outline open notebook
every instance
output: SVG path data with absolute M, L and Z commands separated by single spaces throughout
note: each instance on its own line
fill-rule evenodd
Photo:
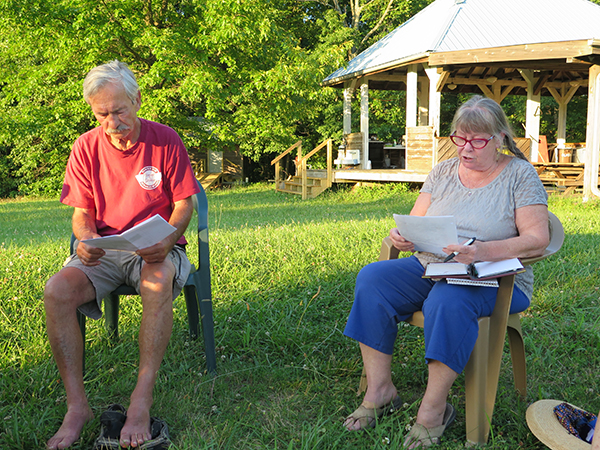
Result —
M 525 271 L 524 267 L 521 263 L 518 258 L 514 258 L 500 261 L 488 262 L 479 262 L 467 265 L 458 262 L 438 263 L 429 263 L 425 269 L 423 277 L 428 278 L 441 278 L 452 279 L 452 281 L 448 280 L 449 283 L 460 284 L 474 284 L 472 283 L 465 283 L 467 280 L 479 282 L 484 281 L 491 281 L 499 277 L 515 274 Z M 493 285 L 497 286 L 497 283 L 486 283 L 477 285 Z

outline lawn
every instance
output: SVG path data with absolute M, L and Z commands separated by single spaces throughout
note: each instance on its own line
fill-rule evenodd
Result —
M 355 276 L 361 267 L 377 258 L 381 241 L 393 225 L 392 213 L 408 214 L 417 194 L 400 184 L 335 190 L 309 201 L 274 192 L 272 185 L 260 184 L 208 192 L 212 282 L 219 375 L 213 378 L 206 373 L 202 340 L 189 340 L 184 296 L 176 298 L 174 331 L 159 375 L 152 414 L 167 420 L 175 449 L 397 449 L 416 412 L 426 384 L 422 330 L 401 325 L 394 358 L 394 380 L 406 406 L 371 431 L 351 434 L 342 428 L 343 418 L 361 403 L 356 393 L 362 367 L 357 343 L 343 336 L 343 328 L 352 303 Z M 536 280 L 533 303 L 522 319 L 527 355 L 528 403 L 520 402 L 512 386 L 512 371 L 507 351 L 502 368 L 489 449 L 544 449 L 526 427 L 525 412 L 528 404 L 540 398 L 563 399 L 597 413 L 600 408 L 600 378 L 595 374 L 600 364 L 600 334 L 598 308 L 600 300 L 600 202 L 550 196 L 550 208 L 562 221 L 567 236 L 561 252 L 535 265 Z M 68 252 L 71 210 L 54 199 L 0 200 L 0 449 L 40 449 L 59 426 L 66 409 L 64 392 L 45 334 L 42 294 L 45 281 L 60 268 Z M 97 418 L 86 426 L 74 449 L 90 449 L 99 432 L 99 414 L 111 403 L 127 404 L 136 379 L 140 299 L 134 296 L 122 301 L 119 341 L 112 344 L 101 321 L 88 321 L 85 386 Z M 447 431 L 440 449 L 462 449 L 465 438 L 464 409 L 464 378 L 460 376 L 449 397 L 459 412 L 455 424 Z

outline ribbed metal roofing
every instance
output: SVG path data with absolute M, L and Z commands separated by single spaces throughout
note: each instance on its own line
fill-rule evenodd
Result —
M 444 52 L 540 43 L 591 39 L 600 37 L 600 6 L 586 0 L 437 0 L 349 62 L 347 67 L 338 69 L 323 81 L 349 77 L 353 74 L 368 73 L 413 60 L 432 52 Z

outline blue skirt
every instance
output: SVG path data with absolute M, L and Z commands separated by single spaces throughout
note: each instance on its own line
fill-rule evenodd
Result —
M 441 361 L 456 372 L 461 373 L 466 365 L 478 336 L 478 318 L 491 315 L 494 307 L 498 288 L 457 285 L 448 284 L 444 281 L 435 282 L 430 279 L 422 278 L 424 268 L 414 255 L 407 258 L 375 262 L 364 267 L 358 274 L 355 289 L 355 299 L 343 334 L 385 354 L 392 354 L 399 323 L 408 319 L 415 311 L 423 310 L 424 317 L 425 359 Z M 529 298 L 515 285 L 510 314 L 524 311 L 529 305 Z

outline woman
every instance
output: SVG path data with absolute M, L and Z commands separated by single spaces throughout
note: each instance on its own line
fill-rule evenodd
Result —
M 346 419 L 345 426 L 352 431 L 375 425 L 376 419 L 401 404 L 391 377 L 392 354 L 398 323 L 407 320 L 415 311 L 422 310 L 424 314 L 425 356 L 428 366 L 428 383 L 414 426 L 405 441 L 407 448 L 426 447 L 438 442 L 439 438 L 455 416 L 454 408 L 446 402 L 450 388 L 467 363 L 477 338 L 479 317 L 489 316 L 494 308 L 497 288 L 454 285 L 422 278 L 423 268 L 428 262 L 441 261 L 444 257 L 418 252 L 410 257 L 373 263 L 363 268 L 357 277 L 354 302 L 345 331 L 346 335 L 359 341 L 368 385 L 362 405 Z M 444 250 L 447 254 L 458 252 L 455 261 L 466 264 L 476 261 L 494 261 L 518 257 L 530 257 L 542 254 L 549 242 L 547 195 L 533 167 L 515 145 L 512 132 L 502 109 L 494 100 L 475 95 L 458 109 L 453 122 L 451 139 L 457 147 L 458 157 L 441 162 L 429 173 L 410 215 L 455 216 L 460 243 L 472 237 L 478 238 L 472 245 L 448 245 Z M 529 266 L 526 272 L 516 276 L 511 313 L 523 311 L 528 307 L 532 295 L 533 273 Z M 400 235 L 397 229 L 391 229 L 390 237 L 395 247 L 404 252 L 414 252 L 414 246 Z M 499 152 L 505 146 L 513 155 Z

